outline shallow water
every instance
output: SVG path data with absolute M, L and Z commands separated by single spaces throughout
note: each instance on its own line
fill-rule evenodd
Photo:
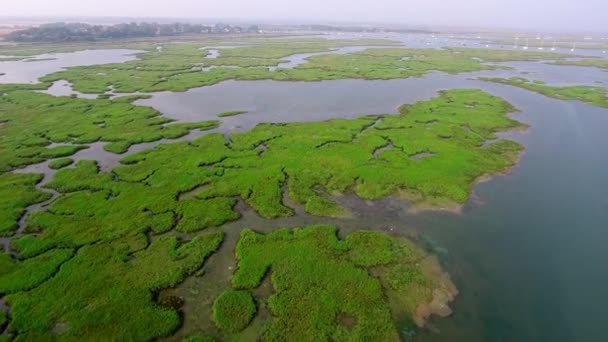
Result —
M 111 63 L 120 63 L 137 59 L 135 54 L 141 52 L 136 50 L 116 49 L 108 49 L 104 50 L 88 50 L 66 53 L 44 54 L 33 56 L 40 61 L 12 61 L 0 62 L 0 83 L 38 83 L 38 78 L 50 73 L 60 71 L 67 67 L 91 65 Z
M 364 201 L 349 195 L 337 199 L 352 211 L 352 219 L 325 219 L 306 215 L 299 207 L 295 217 L 272 220 L 262 219 L 242 203 L 238 207 L 244 218 L 221 228 L 227 233 L 226 244 L 206 263 L 204 276 L 190 278 L 174 290 L 162 294 L 184 296 L 185 322 L 177 337 L 207 330 L 213 332 L 210 307 L 213 298 L 228 285 L 235 265 L 233 250 L 240 230 L 247 227 L 266 232 L 282 226 L 294 227 L 323 222 L 337 225 L 345 232 L 360 228 L 382 229 L 393 233 L 414 236 L 438 254 L 460 290 L 460 294 L 454 305 L 455 313 L 452 318 L 433 320 L 432 324 L 440 332 L 423 331 L 417 340 L 424 341 L 604 341 L 608 312 L 608 268 L 605 263 L 608 258 L 608 176 L 608 158 L 605 151 L 608 146 L 608 110 L 594 107 L 575 101 L 561 101 L 513 87 L 471 80 L 480 76 L 521 76 L 520 71 L 534 71 L 533 78 L 555 83 L 594 83 L 605 79 L 605 73 L 591 68 L 554 66 L 526 62 L 509 64 L 519 69 L 452 75 L 434 72 L 423 78 L 385 81 L 348 80 L 315 82 L 231 81 L 182 93 L 161 92 L 137 103 L 153 106 L 169 117 L 185 121 L 216 119 L 218 113 L 230 110 L 249 110 L 246 114 L 222 119 L 223 125 L 215 131 L 228 132 L 247 129 L 260 122 L 316 121 L 336 117 L 355 117 L 361 114 L 395 113 L 400 105 L 434 97 L 439 90 L 460 87 L 480 88 L 505 99 L 520 109 L 513 117 L 532 125 L 528 131 L 507 133 L 500 136 L 520 141 L 527 148 L 519 163 L 511 172 L 477 185 L 471 198 L 460 214 L 439 211 L 412 213 L 405 202 L 391 198 L 374 201 Z M 98 159 L 104 171 L 112 168 L 121 157 L 102 150 L 102 144 L 98 143 L 76 154 L 75 159 Z M 21 171 L 53 172 L 43 163 Z M 132 147 L 131 152 L 154 146 L 159 142 Z M 203 133 L 195 132 L 183 139 L 191 139 Z M 258 319 L 251 329 L 257 329 Z M 271 290 L 267 283 L 264 292 Z

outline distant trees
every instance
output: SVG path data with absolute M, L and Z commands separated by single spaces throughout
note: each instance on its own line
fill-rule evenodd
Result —
M 190 34 L 211 33 L 215 34 L 228 33 L 239 33 L 243 32 L 252 33 L 259 33 L 260 31 L 257 25 L 253 25 L 244 30 L 242 27 L 219 23 L 213 26 L 207 26 L 199 24 L 177 23 L 169 24 L 147 23 L 126 23 L 108 26 L 98 25 L 93 25 L 82 23 L 52 23 L 33 28 L 11 32 L 6 38 L 10 40 L 20 42 L 49 42 L 84 41 L 94 41 L 108 39 L 165 36 L 174 36 L 184 34 Z

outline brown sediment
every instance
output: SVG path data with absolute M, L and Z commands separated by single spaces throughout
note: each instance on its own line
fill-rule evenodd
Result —
M 446 317 L 452 314 L 452 310 L 449 305 L 459 293 L 447 272 L 443 271 L 436 256 L 430 255 L 421 261 L 423 274 L 434 281 L 437 286 L 433 291 L 432 301 L 418 305 L 413 315 L 414 321 L 418 327 L 424 327 L 431 316 L 436 315 L 440 317 Z

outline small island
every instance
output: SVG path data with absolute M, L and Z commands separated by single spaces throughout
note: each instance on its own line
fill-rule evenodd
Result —
M 228 111 L 220 113 L 216 116 L 221 117 L 229 117 L 233 116 L 240 115 L 247 113 L 249 111 L 241 110 L 236 110 L 234 111 Z

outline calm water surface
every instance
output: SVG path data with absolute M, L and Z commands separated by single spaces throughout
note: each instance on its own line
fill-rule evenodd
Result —
M 5 74 L 0 76 L 0 83 L 38 83 L 38 78 L 50 73 L 60 71 L 67 67 L 92 65 L 112 63 L 121 63 L 136 59 L 136 54 L 142 51 L 121 49 L 106 49 L 104 50 L 88 50 L 65 53 L 43 54 L 34 57 L 39 61 L 29 61 L 25 60 L 0 62 L 0 74 Z

